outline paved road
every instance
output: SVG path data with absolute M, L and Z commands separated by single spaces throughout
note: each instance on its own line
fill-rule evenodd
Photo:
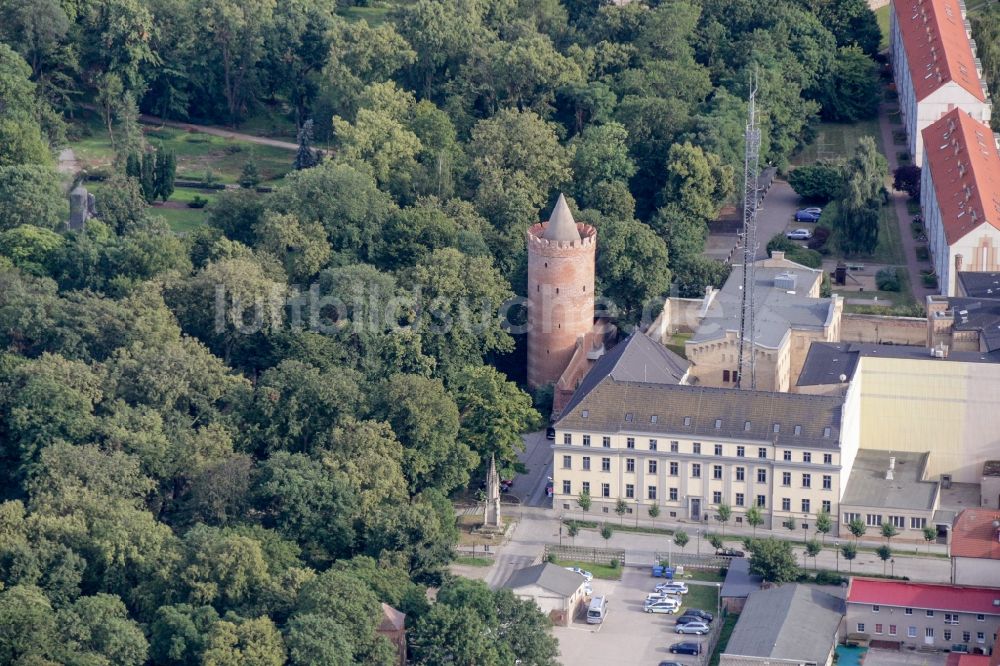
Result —
M 190 131 L 198 132 L 229 139 L 234 139 L 256 144 L 292 150 L 298 150 L 298 144 L 296 143 L 261 137 L 238 132 L 225 128 L 172 121 L 146 114 L 141 114 L 139 118 L 141 123 L 150 125 L 163 126 Z
M 757 225 L 757 249 L 755 255 L 756 260 L 767 258 L 766 245 L 775 234 L 782 234 L 789 228 L 811 228 L 815 225 L 808 223 L 794 223 L 794 214 L 804 203 L 785 180 L 775 180 L 765 197 L 758 212 Z M 709 236 L 704 254 L 713 259 L 724 260 L 731 255 L 735 264 L 742 260 L 742 250 L 737 247 L 739 240 L 738 236 L 733 234 L 714 234 Z
M 545 437 L 545 430 L 523 435 L 526 450 L 519 455 L 519 459 L 527 469 L 527 473 L 516 477 L 511 493 L 520 500 L 524 506 L 551 508 L 551 499 L 546 496 L 545 488 L 547 479 L 552 475 L 552 454 L 550 443 Z
M 57 171 L 60 173 L 75 174 L 78 170 L 78 163 L 74 152 L 71 148 L 66 148 L 61 150 L 58 156 L 58 162 Z

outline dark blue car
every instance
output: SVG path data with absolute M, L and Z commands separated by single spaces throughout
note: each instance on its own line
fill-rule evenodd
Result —
M 678 654 L 699 655 L 701 652 L 701 645 L 696 642 L 682 642 L 671 645 L 669 649 L 671 653 Z
M 795 215 L 795 221 L 816 222 L 821 218 L 822 209 L 818 207 L 809 207 L 797 211 Z

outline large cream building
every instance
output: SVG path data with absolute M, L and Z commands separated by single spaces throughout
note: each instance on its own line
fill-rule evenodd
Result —
M 577 390 L 555 425 L 554 460 L 554 509 L 575 510 L 580 493 L 590 494 L 595 514 L 612 513 L 620 497 L 643 516 L 656 504 L 665 519 L 690 520 L 713 519 L 718 504 L 731 506 L 734 524 L 742 524 L 747 510 L 756 504 L 764 516 L 764 527 L 777 527 L 790 518 L 810 525 L 820 511 L 829 511 L 837 529 L 838 503 L 858 447 L 857 411 L 843 408 L 857 396 L 819 396 L 682 385 L 677 383 L 677 372 L 659 370 L 655 359 L 671 353 L 641 333 L 635 333 L 600 359 Z

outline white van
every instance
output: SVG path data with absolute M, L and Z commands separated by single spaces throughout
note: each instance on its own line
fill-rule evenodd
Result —
M 588 609 L 587 616 L 587 624 L 601 624 L 607 614 L 608 608 L 606 597 L 602 596 L 598 596 L 593 598 Z

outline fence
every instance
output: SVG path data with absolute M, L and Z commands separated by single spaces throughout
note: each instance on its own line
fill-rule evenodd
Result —
M 672 552 L 670 554 L 657 552 L 655 555 L 657 562 L 667 562 L 669 558 L 670 566 L 675 566 L 680 565 L 691 568 L 717 569 L 721 567 L 728 567 L 729 563 L 732 558 L 715 555 L 703 555 Z
M 711 660 L 715 650 L 719 642 L 726 617 L 728 614 L 727 610 L 723 607 L 719 615 L 711 625 L 711 629 L 707 636 L 703 651 L 699 658 L 699 662 L 703 664 L 708 664 Z
M 625 562 L 625 551 L 620 549 L 612 549 L 551 545 L 545 545 L 545 559 L 551 555 L 560 560 L 576 561 L 607 565 L 613 560 L 618 561 L 623 566 Z

